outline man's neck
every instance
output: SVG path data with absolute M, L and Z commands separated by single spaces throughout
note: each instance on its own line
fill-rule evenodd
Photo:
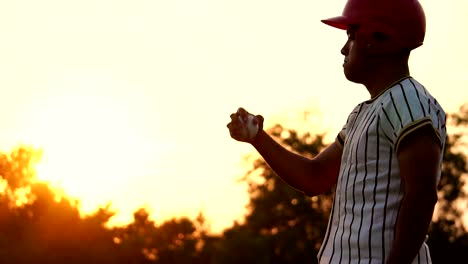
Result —
M 388 65 L 390 67 L 383 67 L 373 72 L 373 74 L 369 76 L 368 80 L 364 84 L 370 94 L 371 99 L 375 97 L 385 90 L 391 87 L 391 85 L 404 78 L 410 76 L 409 69 L 407 65 L 398 67 L 391 67 Z

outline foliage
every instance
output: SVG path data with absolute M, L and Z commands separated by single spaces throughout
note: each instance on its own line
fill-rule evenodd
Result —
M 7 155 L 0 155 L 0 175 L 6 184 L 4 191 L 0 195 L 0 262 L 5 263 L 79 263 L 83 259 L 88 259 L 96 262 L 109 263 L 113 261 L 112 256 L 113 245 L 105 242 L 111 238 L 111 231 L 103 228 L 103 224 L 113 215 L 106 211 L 99 211 L 87 218 L 82 219 L 75 203 L 65 199 L 58 200 L 52 190 L 45 184 L 37 181 L 32 168 L 37 159 L 33 150 L 26 148 L 20 148 Z M 91 243 L 95 247 L 88 247 Z
M 194 235 L 196 230 L 195 224 L 185 218 L 169 220 L 158 226 L 149 219 L 149 215 L 143 208 L 134 213 L 134 222 L 127 226 L 109 229 L 104 226 L 113 215 L 107 207 L 98 209 L 94 214 L 84 217 L 80 215 L 77 203 L 64 198 L 57 197 L 47 184 L 37 181 L 33 168 L 39 154 L 33 149 L 22 147 L 8 155 L 0 154 L 0 180 L 3 184 L 3 189 L 0 193 L 0 263 L 127 263 L 196 263 L 198 257 L 196 247 L 198 240 Z
M 134 222 L 125 227 L 115 229 L 115 235 L 114 240 L 119 246 L 119 261 L 122 263 L 195 263 L 198 253 L 196 248 L 197 240 L 194 235 L 196 230 L 195 225 L 188 218 L 174 219 L 168 220 L 158 227 L 149 217 L 148 212 L 142 208 L 134 213 Z
M 460 259 L 468 259 L 468 235 L 463 220 L 463 215 L 468 208 L 467 203 L 467 196 L 465 183 L 467 174 L 467 161 L 464 149 L 464 140 L 467 134 L 466 127 L 468 124 L 468 105 L 463 105 L 458 113 L 448 115 L 448 123 L 451 127 L 447 129 L 455 131 L 448 136 L 443 160 L 442 173 L 439 190 L 438 212 L 431 226 L 428 243 L 431 249 L 431 253 L 434 263 L 459 263 Z

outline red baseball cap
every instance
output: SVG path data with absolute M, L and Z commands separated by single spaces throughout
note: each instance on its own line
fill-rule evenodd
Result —
M 418 0 L 348 0 L 345 6 L 341 16 L 334 17 L 322 20 L 322 22 L 330 26 L 340 29 L 347 30 L 350 25 L 357 25 L 362 30 L 376 32 L 381 32 L 391 37 L 398 44 L 412 49 L 422 45 L 425 36 L 426 26 L 425 15 L 423 9 Z

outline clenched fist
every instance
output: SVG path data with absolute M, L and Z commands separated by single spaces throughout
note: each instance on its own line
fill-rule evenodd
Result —
M 236 113 L 231 114 L 230 119 L 231 117 L 231 122 L 227 126 L 229 129 L 231 137 L 236 140 L 244 142 L 253 143 L 259 131 L 263 130 L 263 117 L 259 115 L 255 116 L 249 113 L 243 108 L 239 108 Z

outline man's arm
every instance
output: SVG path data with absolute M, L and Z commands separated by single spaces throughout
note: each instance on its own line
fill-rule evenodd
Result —
M 245 109 L 239 108 L 238 112 L 231 115 L 231 121 L 227 126 L 230 131 L 231 137 L 239 141 L 247 142 L 253 145 L 276 174 L 289 185 L 306 194 L 312 196 L 323 193 L 331 189 L 336 182 L 338 177 L 341 161 L 342 149 L 337 143 L 333 143 L 312 159 L 296 154 L 288 150 L 279 144 L 263 130 L 263 117 L 257 115 L 253 121 L 258 127 L 258 133 L 252 136 L 248 133 L 245 133 L 247 119 L 246 118 L 249 114 Z
M 267 163 L 278 176 L 291 186 L 301 191 L 310 196 L 318 195 L 331 189 L 336 183 L 338 176 L 341 162 L 342 148 L 335 142 L 327 147 L 313 159 L 310 159 L 292 152 L 286 149 L 269 136 L 263 129 L 257 136 L 255 141 L 252 144 L 261 155 Z
M 427 125 L 410 134 L 406 137 L 402 139 L 398 153 L 399 164 L 401 177 L 404 190 L 404 196 L 400 208 L 395 230 L 395 237 L 387 264 L 400 264 L 411 263 L 416 257 L 428 231 L 437 199 L 437 178 L 440 173 L 440 166 L 439 162 L 442 154 L 438 139 L 432 127 Z

